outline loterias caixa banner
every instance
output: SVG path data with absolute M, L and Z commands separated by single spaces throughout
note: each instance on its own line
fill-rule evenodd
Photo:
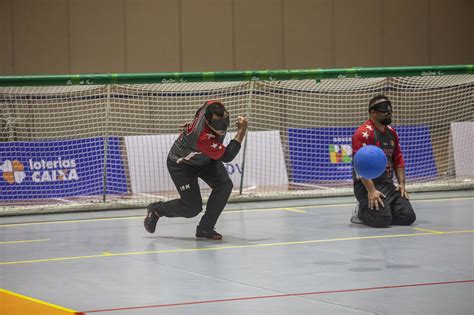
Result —
M 104 182 L 106 186 L 105 193 L 110 194 L 118 194 L 127 192 L 126 177 L 123 162 L 121 157 L 118 137 L 111 137 L 107 140 L 101 137 L 80 139 L 26 142 L 0 142 L 0 200 L 19 200 L 99 195 L 104 192 Z M 105 156 L 108 162 L 104 165 Z

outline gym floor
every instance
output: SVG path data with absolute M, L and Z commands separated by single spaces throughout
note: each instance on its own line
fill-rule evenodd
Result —
M 160 218 L 155 234 L 148 234 L 143 227 L 144 209 L 10 217 L 0 217 L 0 285 L 7 296 L 16 296 L 67 310 L 91 314 L 130 315 L 147 314 L 474 314 L 474 191 L 461 191 L 412 194 L 412 202 L 418 219 L 413 226 L 394 226 L 383 230 L 348 223 L 356 200 L 352 197 L 326 198 L 250 203 L 228 204 L 215 229 L 223 235 L 223 241 L 195 240 L 194 233 L 199 218 Z M 21 314 L 30 314 L 19 304 L 13 307 Z M 1 299 L 5 313 L 7 299 Z

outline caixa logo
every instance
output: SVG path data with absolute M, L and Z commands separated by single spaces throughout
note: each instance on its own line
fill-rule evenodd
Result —
M 30 168 L 33 172 L 31 177 L 34 182 L 53 182 L 58 181 L 79 180 L 76 168 L 77 164 L 74 159 L 66 159 L 64 160 L 60 157 L 55 160 L 36 160 L 29 159 L 28 162 Z
M 26 177 L 26 173 L 24 171 L 25 169 L 24 164 L 17 160 L 10 161 L 12 160 L 6 160 L 2 163 L 0 163 L 0 171 L 2 171 L 2 177 L 7 183 L 12 184 L 21 184 Z

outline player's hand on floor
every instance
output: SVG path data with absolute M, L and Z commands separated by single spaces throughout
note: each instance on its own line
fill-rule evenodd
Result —
M 397 189 L 397 191 L 399 191 L 401 196 L 406 199 L 409 199 L 409 194 L 405 187 L 406 186 L 398 186 Z

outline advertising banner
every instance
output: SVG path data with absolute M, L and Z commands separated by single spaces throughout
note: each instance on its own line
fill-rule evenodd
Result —
M 356 128 L 352 127 L 330 127 L 326 128 L 288 128 L 288 136 L 292 176 L 291 180 L 296 183 L 314 183 L 330 181 L 347 181 L 352 179 L 352 147 L 351 140 Z M 406 165 L 406 174 L 408 179 L 423 178 L 436 178 L 437 172 L 432 147 L 429 128 L 425 126 L 395 126 L 399 136 L 402 150 Z
M 0 200 L 22 200 L 44 198 L 58 198 L 76 196 L 102 195 L 104 188 L 104 153 L 105 143 L 103 138 L 85 138 L 87 139 L 64 140 L 29 142 L 0 142 Z M 119 138 L 111 137 L 108 142 L 106 184 L 108 194 L 115 194 L 127 192 L 126 178 L 119 147 Z
M 135 136 L 125 137 L 132 193 L 140 193 L 166 191 L 176 189 L 168 173 L 166 162 L 169 150 L 178 136 L 176 133 L 172 135 Z M 249 188 L 256 186 L 287 185 L 288 181 L 279 131 L 260 131 L 258 132 L 248 132 L 246 138 L 247 146 L 243 188 Z M 239 187 L 243 170 L 243 158 L 244 144 L 233 162 L 224 164 L 235 187 Z M 224 141 L 224 145 L 234 138 L 235 133 L 228 133 Z M 204 182 L 200 181 L 201 187 L 207 187 Z
M 474 177 L 474 164 L 473 160 L 474 154 L 474 148 L 473 144 L 474 140 L 474 122 L 458 122 L 456 123 L 451 123 L 451 128 L 453 145 L 455 166 L 456 176 L 461 177 L 467 176 L 468 177 Z

